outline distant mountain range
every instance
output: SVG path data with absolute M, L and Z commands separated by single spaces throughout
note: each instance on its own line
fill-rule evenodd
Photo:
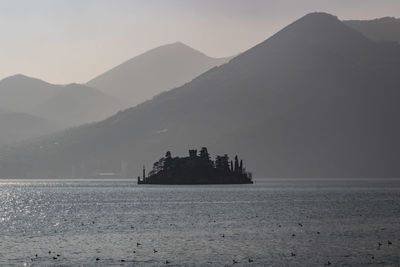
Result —
M 22 75 L 16 75 L 4 79 L 0 81 L 0 107 L 6 110 L 17 112 L 23 112 L 44 118 L 62 125 L 70 126 L 103 119 L 117 111 L 120 104 L 115 98 L 111 97 L 96 89 L 81 84 L 56 85 Z
M 353 28 L 372 40 L 379 42 L 395 42 L 400 43 L 400 19 L 389 17 L 381 18 L 372 20 L 350 20 L 344 21 L 345 24 Z
M 389 46 L 372 41 L 331 15 L 323 13 L 312 13 L 296 21 L 267 40 L 252 48 L 219 67 L 215 67 L 182 86 L 161 94 L 151 100 L 121 112 L 101 122 L 72 129 L 22 145 L 8 147 L 0 151 L 0 172 L 2 176 L 37 177 L 95 176 L 99 172 L 122 172 L 129 176 L 137 176 L 140 165 L 154 162 L 158 156 L 168 150 L 180 154 L 193 147 L 208 146 L 212 153 L 239 153 L 256 177 L 400 177 L 400 165 L 398 161 L 400 128 L 400 46 Z
M 105 94 L 98 90 L 85 85 L 75 84 L 64 85 L 59 92 L 31 110 L 32 113 L 48 119 L 52 121 L 63 122 L 64 125 L 71 125 L 75 126 L 81 124 L 104 119 L 118 111 L 121 104 L 121 102 L 111 96 Z
M 54 96 L 62 90 L 60 86 L 50 84 L 35 78 L 28 77 L 23 75 L 15 75 L 6 78 L 0 81 L 0 107 L 7 110 L 14 111 L 26 111 L 31 110 L 45 101 L 50 98 Z
M 27 139 L 37 137 L 60 129 L 62 129 L 55 124 L 45 119 L 28 114 L 24 113 L 14 112 L 0 112 L 0 146 L 10 143 L 19 142 Z
M 156 95 L 164 91 L 183 85 L 209 69 L 216 66 L 226 63 L 230 58 L 212 58 L 182 43 L 179 42 L 158 47 L 131 59 L 98 76 L 87 83 L 91 87 L 96 88 L 106 93 L 114 96 L 124 101 L 127 107 L 133 106 L 151 98 Z
M 7 119 L 0 120 L 0 128 L 4 129 L 0 135 L 0 145 L 15 141 L 36 137 L 40 134 L 45 134 L 70 127 L 103 119 L 113 114 L 120 109 L 132 106 L 152 97 L 163 91 L 188 82 L 211 67 L 225 63 L 229 58 L 218 59 L 209 57 L 179 42 L 172 44 L 158 47 L 127 61 L 92 80 L 86 85 L 79 84 L 59 85 L 50 84 L 41 80 L 21 75 L 11 76 L 0 81 L 0 113 L 7 113 Z M 34 121 L 38 120 L 36 125 L 42 125 L 41 131 L 35 130 L 31 123 L 18 123 L 23 121 L 22 116 L 26 115 L 26 119 L 30 118 Z M 13 118 L 17 120 L 13 123 L 9 120 Z M 100 88 L 95 89 L 89 86 Z M 42 123 L 46 123 L 46 127 Z
M 100 91 L 83 85 L 74 84 L 66 85 L 56 85 L 47 83 L 38 79 L 32 78 L 22 75 L 16 75 L 4 79 L 0 81 L 0 129 L 0 145 L 20 141 L 74 126 L 103 119 L 116 112 L 121 105 L 119 101 L 112 97 L 107 95 Z

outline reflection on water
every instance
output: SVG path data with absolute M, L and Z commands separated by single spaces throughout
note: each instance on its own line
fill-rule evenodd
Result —
M 322 266 L 330 261 L 333 266 L 396 265 L 400 264 L 400 180 L 259 180 L 253 185 L 171 186 L 136 186 L 135 181 L 123 180 L 0 180 L 0 264 L 55 265 L 166 265 L 229 265 L 246 266 L 253 265 Z

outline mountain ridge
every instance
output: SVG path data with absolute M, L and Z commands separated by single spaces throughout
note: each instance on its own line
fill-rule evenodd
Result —
M 7 144 L 15 143 L 23 141 L 29 138 L 35 138 L 54 131 L 61 130 L 61 127 L 47 120 L 30 114 L 19 112 L 0 112 L 0 123 L 1 127 L 0 136 L 0 147 Z
M 87 84 L 109 94 L 126 101 L 126 106 L 133 106 L 151 98 L 156 95 L 166 90 L 174 88 L 189 82 L 197 76 L 215 66 L 226 62 L 231 58 L 212 58 L 199 51 L 192 48 L 180 42 L 163 45 L 149 50 L 118 65 L 90 80 Z
M 10 76 L 0 80 L 0 95 L 3 97 L 0 97 L 0 106 L 8 110 L 21 111 L 26 111 L 32 108 L 43 101 L 43 99 L 46 99 L 60 92 L 56 85 L 51 84 L 46 82 L 39 79 L 20 74 L 16 75 Z
M 17 74 L 0 80 L 0 107 L 12 112 L 22 112 L 34 115 L 54 121 L 61 125 L 65 122 L 66 127 L 90 121 L 103 119 L 117 111 L 119 106 L 116 100 L 100 91 L 82 84 L 74 84 L 61 85 L 51 84 L 39 79 L 20 74 Z M 58 109 L 62 106 L 67 106 L 71 106 L 70 111 L 77 107 L 81 112 L 80 117 L 77 117 L 78 114 L 69 116 L 67 108 L 61 112 Z M 87 103 L 81 102 L 80 106 L 73 106 L 74 102 L 67 103 L 68 100 L 78 99 L 85 98 Z M 104 112 L 100 112 L 102 108 L 95 104 L 101 98 L 100 105 L 105 106 L 110 105 L 112 107 Z M 47 111 L 46 107 L 52 107 Z M 98 117 L 95 113 L 100 113 Z M 90 107 L 91 105 L 96 108 Z
M 63 85 L 60 92 L 42 103 L 31 111 L 34 114 L 48 119 L 54 121 L 62 121 L 68 126 L 76 126 L 80 124 L 91 122 L 103 119 L 118 111 L 120 106 L 120 102 L 112 97 L 107 95 L 96 89 L 84 85 L 72 83 L 74 84 Z
M 392 17 L 384 17 L 371 20 L 344 20 L 343 22 L 350 27 L 358 31 L 368 38 L 374 41 L 379 42 L 391 42 L 400 43 L 400 19 Z
M 218 153 L 239 154 L 256 177 L 287 178 L 364 177 L 400 177 L 400 168 L 395 156 L 400 152 L 400 146 L 396 141 L 400 133 L 400 115 L 398 106 L 400 82 L 398 76 L 400 69 L 400 47 L 388 47 L 374 42 L 328 14 L 314 13 L 301 18 L 283 29 L 270 38 L 236 57 L 228 63 L 205 72 L 189 83 L 161 94 L 148 101 L 121 112 L 103 121 L 57 134 L 23 146 L 9 148 L 0 152 L 0 171 L 5 174 L 23 176 L 33 172 L 39 176 L 65 177 L 71 175 L 71 168 L 81 177 L 91 176 L 103 171 L 120 173 L 122 165 L 128 165 L 127 175 L 136 177 L 143 163 L 149 164 L 167 150 L 181 154 L 190 148 L 206 146 Z M 22 156 L 35 160 L 17 161 Z M 18 162 L 18 170 L 12 167 Z
M 6 78 L 0 81 L 0 104 L 2 117 L 0 121 L 0 127 L 3 131 L 0 135 L 0 146 L 9 142 L 20 141 L 24 139 L 35 138 L 41 135 L 57 131 L 81 124 L 103 119 L 118 111 L 120 104 L 118 101 L 96 89 L 91 88 L 84 85 L 75 84 L 65 85 L 57 85 L 48 83 L 39 79 L 26 76 L 21 74 L 17 74 Z M 35 123 L 30 123 L 28 119 L 31 119 Z M 15 122 L 11 121 L 14 117 Z

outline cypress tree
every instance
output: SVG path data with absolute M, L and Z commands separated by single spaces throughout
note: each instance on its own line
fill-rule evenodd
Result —
M 236 154 L 235 159 L 235 166 L 234 171 L 237 172 L 239 171 L 239 166 L 238 157 Z

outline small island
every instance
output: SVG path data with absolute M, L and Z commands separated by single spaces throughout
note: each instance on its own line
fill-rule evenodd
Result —
M 252 184 L 252 174 L 246 171 L 243 166 L 243 162 L 236 155 L 234 161 L 230 161 L 228 155 L 221 156 L 217 156 L 215 161 L 211 160 L 207 148 L 203 146 L 199 153 L 195 150 L 189 150 L 189 157 L 172 157 L 171 152 L 167 151 L 165 157 L 154 163 L 153 168 L 147 177 L 144 166 L 142 179 L 138 176 L 138 184 L 222 184 Z

